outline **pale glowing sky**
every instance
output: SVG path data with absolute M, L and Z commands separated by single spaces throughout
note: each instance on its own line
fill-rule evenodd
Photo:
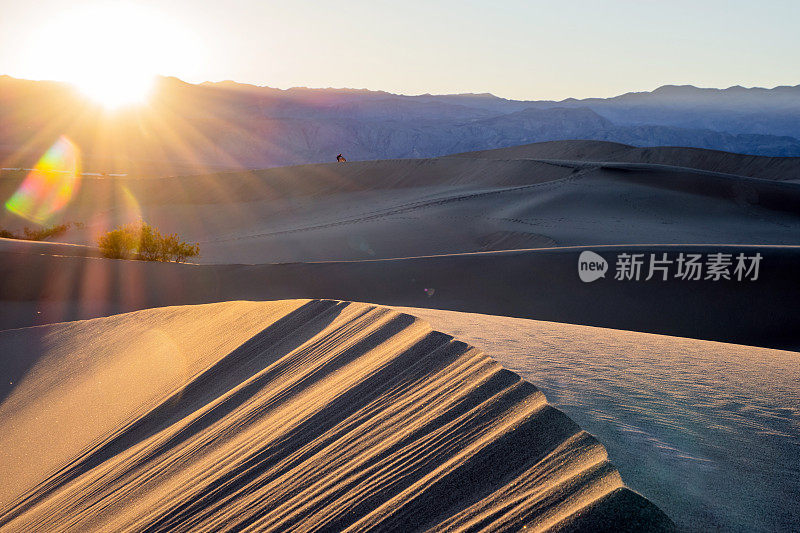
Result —
M 651 90 L 663 84 L 691 84 L 704 87 L 800 85 L 800 0 L 681 0 L 459 1 L 344 0 L 339 2 L 246 0 L 131 0 L 122 4 L 108 1 L 0 0 L 0 73 L 28 79 L 64 79 L 101 92 L 106 79 L 113 78 L 134 84 L 144 76 L 155 74 L 172 75 L 190 82 L 229 80 L 283 88 L 295 86 L 370 88 L 405 94 L 485 92 L 516 99 L 562 99 L 568 97 L 611 96 L 630 91 Z

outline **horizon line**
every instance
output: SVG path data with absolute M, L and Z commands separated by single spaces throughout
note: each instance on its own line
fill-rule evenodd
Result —
M 635 91 L 630 91 L 607 97 L 589 97 L 583 98 L 567 97 L 560 100 L 550 99 L 532 99 L 528 100 L 502 97 L 490 92 L 432 93 L 428 92 L 424 93 L 411 94 L 399 92 L 395 93 L 384 89 L 379 89 L 348 87 L 321 87 L 295 86 L 283 88 L 236 81 L 231 79 L 217 80 L 206 80 L 199 82 L 186 81 L 176 76 L 170 75 L 156 74 L 153 79 L 173 79 L 185 84 L 194 86 L 228 84 L 232 84 L 260 89 L 264 89 L 287 92 L 295 90 L 324 91 L 344 91 L 378 93 L 396 96 L 413 98 L 418 97 L 477 96 L 490 97 L 511 102 L 556 102 L 594 100 L 606 100 L 630 95 L 643 94 L 650 94 L 664 88 L 688 88 L 700 90 L 706 90 L 725 91 L 739 89 L 748 91 L 757 90 L 770 91 L 780 89 L 800 89 L 800 82 L 796 85 L 779 85 L 772 87 L 733 85 L 725 88 L 715 87 L 702 87 L 690 84 L 667 84 L 661 85 L 651 90 Z M 53 83 L 74 86 L 70 81 L 43 78 L 35 79 L 18 77 L 7 74 L 0 74 L 0 78 L 9 78 L 20 81 Z

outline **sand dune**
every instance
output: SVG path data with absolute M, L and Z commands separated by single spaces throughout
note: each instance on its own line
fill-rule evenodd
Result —
M 705 149 L 669 146 L 641 148 L 613 142 L 570 140 L 538 143 L 491 150 L 486 150 L 456 154 L 450 157 L 467 157 L 497 159 L 574 159 L 578 160 L 660 164 L 780 181 L 800 179 L 800 157 L 769 157 L 739 154 Z
M 0 465 L 8 484 L 0 488 L 3 518 L 12 529 L 28 529 L 49 520 L 85 529 L 170 528 L 174 519 L 209 529 L 240 519 L 257 528 L 259 504 L 270 503 L 275 523 L 291 527 L 298 518 L 323 529 L 515 527 L 525 520 L 540 527 L 599 529 L 626 508 L 652 513 L 602 458 L 602 448 L 542 401 L 535 389 L 444 334 L 432 334 L 421 321 L 369 307 L 326 302 L 242 303 L 185 308 L 159 308 L 235 300 L 327 299 L 497 315 L 481 321 L 469 315 L 424 314 L 446 333 L 458 333 L 543 389 L 583 426 L 601 437 L 634 489 L 662 504 L 683 529 L 775 530 L 798 523 L 790 500 L 797 432 L 796 361 L 789 353 L 753 347 L 800 350 L 797 267 L 800 256 L 800 186 L 793 182 L 795 160 L 666 148 L 642 149 L 581 140 L 433 159 L 353 162 L 161 179 L 87 179 L 59 220 L 86 223 L 67 232 L 58 244 L 0 240 L 0 324 L 2 344 L 19 357 L 3 359 L 0 449 L 16 455 Z M 758 280 L 614 280 L 615 259 L 621 254 L 724 254 L 762 255 Z M 93 245 L 102 230 L 141 217 L 167 231 L 201 243 L 200 265 L 98 259 Z M 588 249 L 608 260 L 607 278 L 584 284 L 577 275 L 578 257 Z M 469 416 L 457 409 L 490 396 L 494 400 Z M 422 338 L 439 340 L 448 349 L 408 348 Z M 11 194 L 20 179 L 0 175 L 0 193 Z M 556 490 L 553 479 L 574 469 L 577 477 Z M 423 425 L 440 410 L 451 421 Z M 537 424 L 553 424 L 546 445 Z M 444 391 L 457 391 L 464 401 L 453 405 Z M 512 457 L 507 470 L 493 466 L 500 457 Z M 88 322 L 65 322 L 150 309 Z M 25 225 L 4 214 L 0 226 Z M 190 499 L 211 503 L 205 515 Z M 403 459 L 391 464 L 386 446 Z M 426 362 L 406 369 L 409 356 Z
M 54 242 L 21 240 L 15 239 L 0 238 L 0 252 L 19 254 L 39 254 L 53 256 L 99 257 L 103 257 L 98 248 L 91 246 L 76 244 Z
M 669 530 L 671 521 L 649 502 L 625 488 L 601 445 L 548 403 L 538 390 L 473 348 L 435 331 L 418 319 L 383 308 L 332 301 L 297 300 L 265 303 L 240 302 L 150 310 L 114 317 L 0 333 L 6 365 L 31 367 L 12 384 L 2 384 L 5 398 L 0 408 L 0 473 L 9 482 L 0 487 L 0 526 L 7 531 L 58 530 L 352 530 L 516 530 L 524 525 L 535 530 Z
M 796 276 L 800 252 L 798 247 L 665 246 L 591 247 L 608 258 L 612 270 L 606 279 L 584 284 L 577 275 L 578 259 L 584 247 L 448 255 L 390 260 L 262 265 L 185 265 L 85 258 L 0 253 L 0 327 L 11 328 L 101 316 L 156 306 L 204 303 L 238 299 L 335 298 L 385 304 L 474 312 L 598 326 L 786 349 L 800 349 L 800 330 L 795 306 L 800 297 Z M 613 277 L 614 258 L 622 253 L 659 254 L 697 253 L 704 254 L 719 252 L 764 256 L 758 281 L 719 280 L 616 281 Z
M 675 520 L 680 529 L 688 531 L 791 531 L 800 519 L 800 503 L 795 496 L 800 493 L 800 456 L 797 452 L 800 430 L 800 357 L 798 353 L 642 333 L 477 314 L 417 308 L 397 308 L 429 322 L 432 327 L 471 344 L 541 389 L 553 405 L 567 414 L 603 443 L 627 484 L 649 498 Z
M 93 245 L 101 232 L 119 223 L 143 217 L 166 232 L 176 232 L 201 246 L 200 262 L 224 264 L 376 259 L 558 246 L 589 246 L 613 244 L 754 244 L 795 245 L 800 231 L 800 185 L 776 179 L 757 179 L 748 175 L 774 178 L 786 164 L 787 158 L 756 158 L 747 175 L 734 174 L 736 155 L 699 151 L 698 164 L 680 157 L 672 164 L 669 158 L 612 157 L 623 146 L 596 142 L 539 144 L 470 156 L 409 160 L 372 161 L 297 166 L 257 171 L 157 179 L 85 179 L 72 204 L 58 217 L 87 224 L 84 230 L 73 229 L 61 239 L 66 242 Z M 10 194 L 20 178 L 1 178 L 0 193 Z M 7 214 L 0 218 L 0 225 L 15 229 L 23 223 Z M 729 161 L 724 164 L 700 164 L 707 160 Z

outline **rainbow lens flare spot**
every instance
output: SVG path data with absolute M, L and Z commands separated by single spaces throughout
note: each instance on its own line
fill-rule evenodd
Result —
M 46 224 L 54 214 L 66 207 L 78 188 L 80 179 L 80 152 L 77 146 L 65 136 L 61 136 L 45 153 L 5 204 L 7 210 L 30 221 L 40 224 Z

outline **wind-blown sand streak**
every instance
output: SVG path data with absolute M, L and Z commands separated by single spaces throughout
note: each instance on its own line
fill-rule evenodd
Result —
M 508 530 L 527 526 L 537 530 L 670 529 L 671 521 L 649 502 L 625 488 L 601 445 L 564 415 L 548 405 L 542 393 L 477 350 L 431 328 L 419 319 L 384 308 L 334 301 L 293 300 L 278 302 L 240 302 L 153 309 L 101 319 L 0 332 L 0 344 L 14 363 L 31 368 L 18 383 L 3 386 L 5 399 L 0 407 L 0 475 L 11 482 L 0 488 L 0 527 L 8 531 L 75 530 L 131 531 L 256 529 L 261 530 Z

